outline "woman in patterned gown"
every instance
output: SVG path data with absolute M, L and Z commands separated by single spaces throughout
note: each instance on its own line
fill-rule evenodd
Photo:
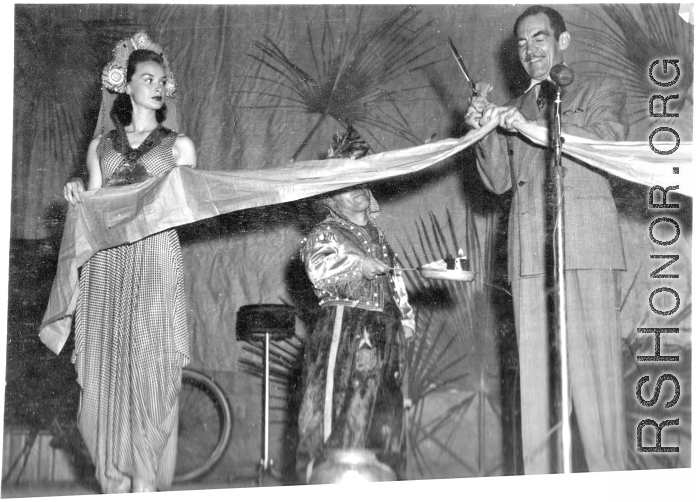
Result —
M 378 460 L 392 467 L 398 479 L 406 479 L 406 466 L 404 406 L 411 401 L 404 399 L 406 339 L 412 337 L 415 329 L 414 313 L 408 303 L 405 286 L 399 271 L 393 269 L 398 263 L 382 231 L 373 221 L 380 209 L 368 188 L 354 187 L 334 194 L 322 200 L 329 212 L 327 218 L 313 229 L 303 243 L 301 254 L 308 275 L 320 300 L 321 312 L 315 327 L 306 343 L 304 368 L 302 380 L 303 394 L 298 420 L 299 434 L 296 471 L 300 479 L 308 482 L 314 466 L 321 462 L 327 449 L 361 448 L 374 451 Z M 336 135 L 328 158 L 356 158 L 364 155 L 369 148 L 351 126 L 343 136 Z
M 167 490 L 173 479 L 177 446 L 178 399 L 182 367 L 188 363 L 188 339 L 181 250 L 176 230 L 167 230 L 135 242 L 98 252 L 81 269 L 76 313 L 74 362 L 81 391 L 78 425 L 96 468 L 96 477 L 105 493 Z M 139 48 L 129 55 L 124 92 L 118 95 L 111 112 L 116 129 L 94 139 L 88 149 L 89 190 L 125 182 L 125 169 L 157 176 L 179 165 L 196 166 L 196 154 L 192 140 L 163 126 L 167 77 L 162 54 Z M 83 187 L 69 181 L 63 193 L 72 204 L 80 202 Z

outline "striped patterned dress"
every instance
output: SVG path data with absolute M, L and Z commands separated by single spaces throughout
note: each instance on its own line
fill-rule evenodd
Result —
M 135 242 L 98 252 L 81 268 L 75 323 L 76 342 L 73 358 L 81 391 L 78 425 L 96 468 L 96 477 L 105 494 L 123 490 L 128 478 L 136 477 L 162 490 L 170 486 L 174 474 L 177 440 L 178 398 L 181 382 L 181 369 L 189 360 L 182 256 L 177 232 L 168 230 Z M 102 138 L 96 149 L 105 183 L 123 163 L 127 155 L 141 163 L 152 176 L 162 173 L 176 166 L 171 150 L 178 134 L 159 126 L 135 151 L 127 144 L 125 135 L 113 131 Z

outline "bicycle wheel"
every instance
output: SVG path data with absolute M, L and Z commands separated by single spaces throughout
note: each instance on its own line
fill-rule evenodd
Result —
M 177 458 L 174 483 L 194 480 L 209 472 L 224 454 L 230 440 L 232 428 L 232 414 L 229 402 L 220 386 L 209 377 L 192 369 L 184 368 L 182 372 L 182 385 L 179 402 L 178 443 Z

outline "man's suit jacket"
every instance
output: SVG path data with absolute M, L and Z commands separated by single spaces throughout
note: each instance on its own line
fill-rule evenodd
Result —
M 477 167 L 486 186 L 495 193 L 502 193 L 513 187 L 509 227 L 509 276 L 511 280 L 544 273 L 547 265 L 545 261 L 547 238 L 546 202 L 555 198 L 547 195 L 546 183 L 548 173 L 547 164 L 553 161 L 553 154 L 546 149 L 530 142 L 521 135 L 498 131 L 490 134 L 477 145 Z M 625 269 L 620 227 L 608 180 L 604 174 L 577 161 L 562 156 L 562 165 L 566 168 L 564 177 L 565 269 Z M 624 87 L 619 80 L 612 78 L 592 78 L 577 74 L 576 80 L 562 91 L 562 132 L 590 139 L 624 141 L 628 131 Z M 523 95 L 511 101 L 508 105 L 517 107 L 526 118 L 537 121 L 538 125 L 547 126 L 545 114 L 537 109 L 534 87 Z

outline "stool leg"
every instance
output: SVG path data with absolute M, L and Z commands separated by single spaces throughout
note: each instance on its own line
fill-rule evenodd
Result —
M 264 429 L 263 452 L 263 457 L 260 462 L 258 484 L 262 487 L 265 476 L 269 474 L 274 477 L 278 477 L 273 467 L 272 459 L 269 458 L 269 441 L 270 419 L 270 336 L 266 331 L 264 342 L 264 385 L 265 389 L 264 394 Z
M 269 466 L 269 399 L 270 393 L 269 389 L 270 385 L 270 373 L 269 366 L 270 362 L 269 353 L 269 333 L 266 332 L 265 337 L 265 383 L 264 381 L 265 389 L 265 407 L 264 440 L 264 449 L 263 470 L 267 470 Z

